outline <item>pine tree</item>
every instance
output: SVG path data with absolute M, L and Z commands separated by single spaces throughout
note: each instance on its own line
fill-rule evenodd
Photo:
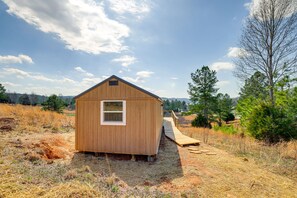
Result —
M 19 101 L 20 104 L 25 105 L 31 105 L 31 103 L 28 95 L 26 94 L 22 94 L 24 95 L 20 96 Z
M 62 113 L 63 111 L 64 106 L 65 108 L 65 104 L 64 102 L 61 98 L 54 94 L 55 95 L 51 95 L 42 105 L 44 110 L 57 111 L 55 112 Z
M 218 81 L 216 75 L 216 71 L 210 70 L 208 66 L 204 66 L 200 69 L 197 69 L 195 73 L 191 73 L 192 83 L 188 83 L 189 87 L 188 92 L 190 96 L 190 99 L 192 103 L 192 110 L 197 111 L 194 113 L 202 113 L 204 117 L 208 120 L 209 120 L 209 116 L 214 107 L 216 99 L 215 95 L 218 89 L 214 87 L 216 86 L 215 85 Z
M 0 84 L 0 103 L 7 103 L 9 100 L 8 96 L 6 94 L 6 90 L 2 84 Z

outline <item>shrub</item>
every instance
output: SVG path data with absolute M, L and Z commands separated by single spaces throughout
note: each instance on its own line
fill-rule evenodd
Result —
M 255 107 L 251 113 L 247 126 L 247 129 L 250 134 L 257 139 L 265 141 L 269 143 L 276 143 L 282 140 L 288 141 L 289 140 L 297 137 L 297 130 L 292 118 L 291 118 L 279 107 L 275 107 L 270 104 L 262 104 Z
M 19 99 L 19 103 L 23 105 L 31 105 L 31 103 L 28 95 L 26 94 L 22 94 L 24 95 L 21 95 Z
M 6 90 L 2 84 L 0 82 L 0 103 L 5 103 L 9 102 L 9 98 L 6 93 Z
M 197 114 L 196 118 L 191 122 L 192 126 L 195 127 L 206 127 L 211 128 L 211 124 L 209 123 L 207 118 L 201 114 Z
M 237 132 L 237 131 L 234 127 L 233 125 L 228 125 L 218 126 L 216 125 L 212 128 L 216 131 L 222 131 L 223 133 L 230 134 L 236 134 Z
M 233 121 L 235 120 L 235 117 L 233 113 L 228 113 L 224 119 L 222 119 L 226 122 Z
M 65 104 L 63 100 L 56 95 L 51 95 L 42 105 L 44 110 L 57 111 L 55 112 L 62 113 L 63 111 L 64 106 L 65 108 Z
M 194 114 L 190 111 L 186 111 L 188 112 L 181 112 L 181 116 L 188 116 Z

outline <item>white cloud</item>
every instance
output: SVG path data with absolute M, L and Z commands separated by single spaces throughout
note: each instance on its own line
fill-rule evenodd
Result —
M 244 7 L 249 11 L 250 11 L 252 6 L 252 2 L 246 2 L 248 3 L 244 3 Z
M 28 72 L 19 69 L 13 68 L 3 68 L 4 72 L 5 70 L 6 75 L 16 75 L 17 78 L 21 78 L 22 79 L 27 78 L 39 81 L 51 82 L 62 83 L 73 83 L 71 84 L 77 83 L 73 80 L 65 77 L 58 78 L 60 79 L 50 78 L 38 73 Z
M 219 81 L 215 84 L 219 87 L 223 87 L 231 83 L 229 82 L 231 81 L 223 80 L 221 81 Z
M 136 73 L 137 76 L 141 78 L 147 78 L 151 77 L 152 74 L 154 74 L 154 72 L 148 71 L 140 71 Z
M 22 85 L 18 84 L 17 84 L 9 82 L 2 82 L 4 83 L 0 83 L 2 84 L 6 87 L 17 87 Z
M 138 77 L 134 78 L 128 77 L 123 77 L 124 80 L 135 83 L 140 82 L 140 79 Z
M 89 87 L 89 86 L 97 84 L 103 80 L 103 78 L 83 78 L 81 82 L 80 83 L 81 86 L 85 87 Z
M 128 37 L 130 31 L 127 26 L 116 21 L 109 19 L 104 10 L 103 4 L 100 4 L 93 0 L 53 0 L 49 1 L 31 0 L 24 0 L 20 1 L 16 0 L 4 0 L 8 8 L 7 12 L 17 16 L 38 29 L 46 33 L 53 33 L 67 46 L 65 47 L 71 50 L 80 50 L 88 53 L 99 54 L 103 52 L 120 52 L 128 47 L 123 46 L 123 38 Z
M 234 65 L 232 63 L 228 62 L 217 62 L 213 63 L 210 67 L 210 69 L 217 71 L 224 70 L 232 70 L 234 69 Z
M 80 67 L 75 67 L 74 69 L 79 72 L 83 74 L 85 76 L 89 77 L 93 77 L 94 75 L 93 74 L 86 71 Z
M 74 84 L 77 82 L 73 80 L 65 77 L 63 77 L 63 80 L 62 78 L 61 82 Z
M 122 56 L 118 58 L 112 60 L 112 62 L 116 62 L 121 63 L 122 66 L 127 67 L 132 64 L 134 64 L 137 60 L 135 57 L 127 55 L 123 55 L 125 56 Z
M 136 83 L 140 83 L 138 82 L 142 83 L 145 82 L 145 79 L 151 77 L 152 74 L 154 74 L 154 72 L 148 71 L 140 71 L 136 73 L 136 78 L 127 77 L 123 77 L 123 79 L 124 79 L 131 82 Z
M 18 69 L 12 68 L 3 68 L 3 70 L 7 72 L 9 74 L 15 74 L 20 76 L 27 77 L 29 76 L 29 73 Z
M 20 54 L 18 57 L 20 58 L 22 63 L 28 63 L 33 64 L 34 63 L 31 57 L 30 57 L 26 55 Z
M 27 63 L 32 64 L 34 63 L 31 57 L 30 57 L 26 55 L 21 54 L 17 56 L 8 55 L 6 56 L 0 56 L 0 64 L 20 64 Z
M 178 78 L 176 77 L 171 77 L 172 80 L 178 80 Z
M 35 74 L 31 73 L 21 70 L 14 68 L 4 68 L 2 69 L 8 73 L 6 74 L 13 74 L 17 75 L 18 78 L 23 78 L 25 77 L 37 80 L 46 81 L 52 82 L 56 80 L 52 79 L 51 79 L 44 76 L 40 74 Z
M 48 94 L 46 95 L 55 94 L 72 95 L 76 95 L 91 87 L 100 82 L 110 76 L 92 77 L 84 77 L 79 80 L 74 80 L 70 78 L 62 76 L 57 76 L 51 77 L 43 74 L 24 71 L 19 69 L 13 68 L 6 68 L 8 67 L 2 69 L 0 73 L 4 75 L 5 82 L 1 84 L 4 84 L 7 88 L 14 89 L 10 91 L 15 91 L 20 93 L 29 92 L 34 92 L 40 94 Z M 18 76 L 23 79 L 20 80 L 14 77 Z M 14 83 L 8 82 L 15 79 Z
M 150 12 L 151 6 L 146 0 L 109 0 L 110 8 L 110 9 L 119 14 L 124 14 L 126 13 L 135 15 L 144 14 Z
M 247 54 L 244 49 L 236 47 L 231 47 L 228 49 L 228 53 L 227 56 L 231 58 L 236 58 L 244 56 L 246 54 Z

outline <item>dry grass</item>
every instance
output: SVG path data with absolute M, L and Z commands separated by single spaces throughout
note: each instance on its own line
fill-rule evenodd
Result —
M 286 175 L 293 179 L 297 181 L 297 140 L 292 141 L 288 142 L 282 142 L 272 146 L 265 145 L 263 142 L 258 141 L 251 137 L 242 134 L 227 134 L 220 131 L 215 131 L 210 129 L 198 128 L 192 127 L 190 123 L 195 116 L 191 115 L 192 116 L 184 116 L 180 118 L 179 128 L 182 132 L 191 137 L 201 140 L 205 143 L 227 151 L 236 155 L 251 158 L 266 168 L 272 171 L 281 175 Z
M 112 155 L 108 154 L 96 156 L 92 153 L 79 153 L 74 150 L 74 131 L 70 130 L 68 134 L 59 128 L 54 134 L 50 131 L 46 132 L 40 123 L 38 133 L 26 133 L 29 130 L 19 131 L 19 126 L 14 127 L 13 131 L 0 133 L 0 197 L 104 197 L 297 197 L 296 181 L 283 175 L 273 173 L 267 169 L 257 165 L 251 158 L 236 157 L 223 149 L 215 148 L 204 143 L 198 148 L 208 150 L 217 155 L 195 154 L 189 152 L 188 147 L 179 147 L 171 141 L 163 137 L 160 146 L 156 162 L 146 162 L 140 156 L 136 156 L 136 161 L 131 161 L 130 156 Z M 25 123 L 21 117 L 12 117 L 18 123 Z M 212 142 L 212 137 L 208 136 L 208 141 Z M 6 116 L 17 114 L 2 114 Z M 68 117 L 59 117 L 64 120 Z
M 65 115 L 54 112 L 48 111 L 42 111 L 41 107 L 35 106 L 37 107 L 18 105 L 14 105 L 0 104 L 0 118 L 12 118 L 15 120 L 17 129 L 16 130 L 20 132 L 22 131 L 31 132 L 39 132 L 43 130 L 51 129 L 53 131 L 64 130 L 68 131 L 74 127 L 74 117 L 70 117 Z
M 162 138 L 157 162 L 146 162 L 137 157 L 137 162 L 120 158 L 116 155 L 101 155 L 96 157 L 92 154 L 77 153 L 71 150 L 74 145 L 74 132 L 70 133 L 39 133 L 7 138 L 0 142 L 0 154 L 2 161 L 0 165 L 0 197 L 255 197 L 259 196 L 268 197 L 293 197 L 297 194 L 296 183 L 288 178 L 270 172 L 256 165 L 252 160 L 246 161 L 241 158 L 232 155 L 224 151 L 205 144 L 200 145 L 199 149 L 206 149 L 218 155 L 211 156 L 203 154 L 198 155 L 189 152 L 188 147 L 179 147 L 168 139 Z M 65 149 L 72 152 L 73 158 L 55 159 L 50 163 L 40 155 L 33 161 L 26 158 L 26 152 L 33 152 L 35 148 L 25 146 L 42 142 L 48 139 L 47 145 L 60 145 L 66 142 Z M 56 139 L 62 140 L 56 144 Z
M 73 149 L 74 145 L 74 133 L 63 133 L 59 134 L 55 133 L 39 133 L 18 137 L 4 138 L 0 145 L 0 156 L 3 161 L 0 164 L 0 197 L 159 197 L 163 194 L 155 189 L 149 190 L 145 186 L 141 187 L 134 186 L 140 181 L 142 181 L 142 175 L 146 169 L 153 170 L 149 163 L 143 162 L 144 166 L 137 170 L 138 162 L 115 160 L 107 156 L 99 158 L 91 154 L 76 153 Z M 65 142 L 64 149 L 71 153 L 71 158 L 54 158 L 50 161 L 38 150 L 41 142 L 44 142 L 52 147 L 56 145 L 62 146 L 61 143 Z M 130 171 L 134 174 L 129 182 L 124 179 Z M 28 153 L 35 153 L 35 159 L 28 158 Z M 53 156 L 57 155 L 60 151 L 56 149 L 52 150 Z M 134 183 L 133 179 L 137 180 L 136 184 L 130 186 L 126 183 Z M 53 143 L 55 139 L 60 139 L 59 144 Z

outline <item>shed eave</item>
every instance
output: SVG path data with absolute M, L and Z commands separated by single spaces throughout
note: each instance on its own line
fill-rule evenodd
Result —
M 163 103 L 162 99 L 158 96 L 148 91 L 133 84 L 129 82 L 122 79 L 115 75 L 113 75 L 108 78 L 97 84 L 83 92 L 78 95 L 74 97 L 74 99 L 78 99 L 81 96 L 98 87 L 104 83 L 114 78 L 120 81 L 121 82 L 126 84 L 146 94 L 158 100 L 162 103 Z

